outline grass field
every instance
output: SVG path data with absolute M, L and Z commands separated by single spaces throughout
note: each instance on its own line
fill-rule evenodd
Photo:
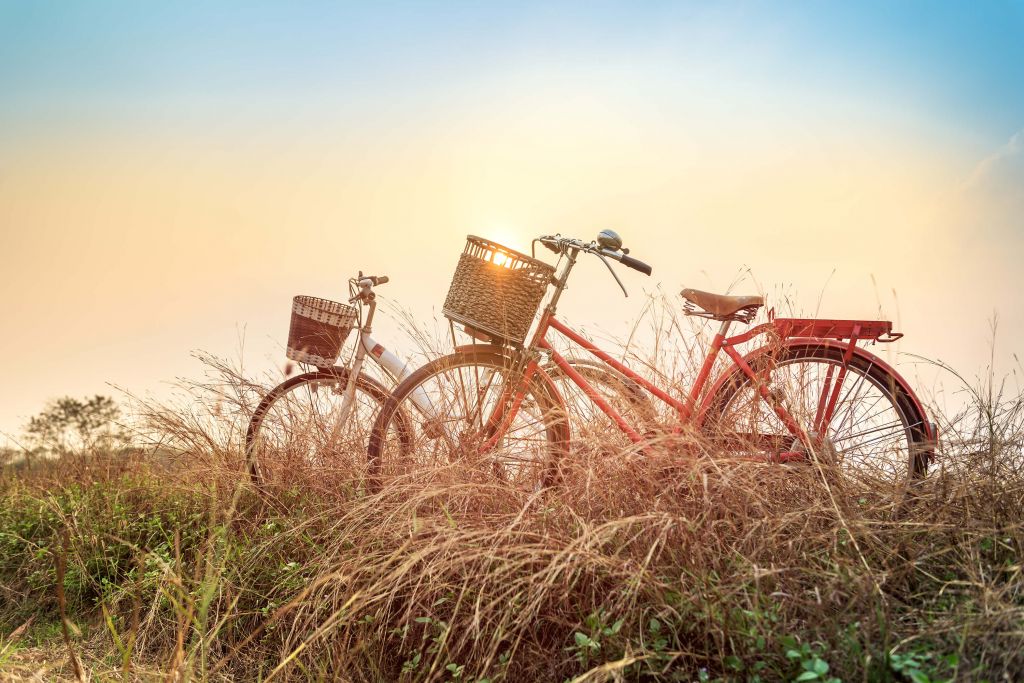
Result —
M 988 385 L 973 392 L 964 413 L 937 417 L 944 437 L 929 478 L 912 488 L 850 482 L 834 476 L 824 465 L 781 466 L 738 462 L 666 444 L 644 459 L 591 451 L 572 465 L 562 486 L 536 494 L 519 492 L 447 469 L 428 485 L 395 483 L 372 495 L 361 488 L 358 467 L 336 475 L 330 488 L 292 485 L 257 494 L 242 475 L 238 438 L 245 415 L 220 408 L 223 388 L 185 409 L 149 409 L 150 448 L 127 454 L 77 453 L 58 460 L 6 466 L 0 486 L 0 678 L 7 680 L 269 680 L 434 681 L 1015 680 L 1024 675 L 1024 456 L 1024 396 Z

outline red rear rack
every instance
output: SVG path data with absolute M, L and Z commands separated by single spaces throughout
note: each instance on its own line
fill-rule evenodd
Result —
M 772 323 L 780 338 L 799 337 L 810 337 L 814 338 L 872 340 L 885 343 L 896 341 L 904 334 L 892 332 L 892 321 L 868 320 L 847 320 L 784 318 L 775 318 Z

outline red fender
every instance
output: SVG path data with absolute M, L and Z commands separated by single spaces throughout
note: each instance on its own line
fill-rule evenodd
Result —
M 852 354 L 870 362 L 892 376 L 902 391 L 910 400 L 921 416 L 924 423 L 925 437 L 934 444 L 937 440 L 937 432 L 934 424 L 926 418 L 928 413 L 907 381 L 890 365 L 877 356 L 860 347 L 854 346 Z M 806 346 L 820 348 L 835 348 L 847 353 L 850 347 L 848 343 L 836 340 L 811 338 L 789 338 L 777 344 L 761 346 L 745 355 L 744 359 L 749 365 L 764 355 L 782 347 L 791 348 Z M 713 400 L 726 382 L 742 371 L 737 365 L 733 364 L 717 378 L 705 395 L 698 410 L 696 424 L 702 425 Z

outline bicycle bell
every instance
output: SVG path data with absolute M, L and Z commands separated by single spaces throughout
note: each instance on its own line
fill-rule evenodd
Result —
M 622 239 L 616 232 L 608 229 L 604 229 L 598 234 L 597 241 L 600 247 L 615 252 L 619 251 L 622 246 Z

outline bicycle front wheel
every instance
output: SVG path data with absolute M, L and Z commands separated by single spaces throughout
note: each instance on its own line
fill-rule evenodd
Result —
M 331 475 L 352 476 L 361 469 L 373 420 L 389 396 L 389 392 L 376 381 L 362 374 L 356 377 L 354 392 L 348 400 L 345 395 L 350 373 L 346 367 L 332 367 L 297 375 L 277 386 L 266 395 L 253 413 L 246 434 L 246 457 L 248 473 L 257 486 L 318 481 L 322 482 Z
M 891 484 L 926 475 L 928 457 L 927 424 L 915 401 L 888 371 L 869 357 L 856 355 L 845 363 L 842 349 L 819 344 L 802 344 L 785 347 L 761 358 L 751 367 L 766 378 L 768 391 L 810 436 L 816 457 L 838 467 L 843 475 L 868 483 L 887 482 Z M 802 452 L 805 448 L 786 427 L 751 379 L 737 370 L 712 400 L 702 431 L 731 451 L 769 452 Z
M 367 451 L 371 480 L 375 482 L 425 473 L 429 476 L 458 468 L 461 472 L 527 490 L 534 490 L 552 483 L 557 476 L 558 463 L 565 453 L 570 437 L 560 399 L 539 373 L 523 386 L 523 377 L 516 360 L 494 349 L 464 349 L 431 362 L 417 370 L 398 386 L 377 417 Z M 506 412 L 505 427 L 499 434 L 493 428 L 495 411 Z M 411 448 L 404 447 L 401 428 L 402 419 L 409 429 Z M 511 398 L 514 387 L 525 388 L 517 410 Z

